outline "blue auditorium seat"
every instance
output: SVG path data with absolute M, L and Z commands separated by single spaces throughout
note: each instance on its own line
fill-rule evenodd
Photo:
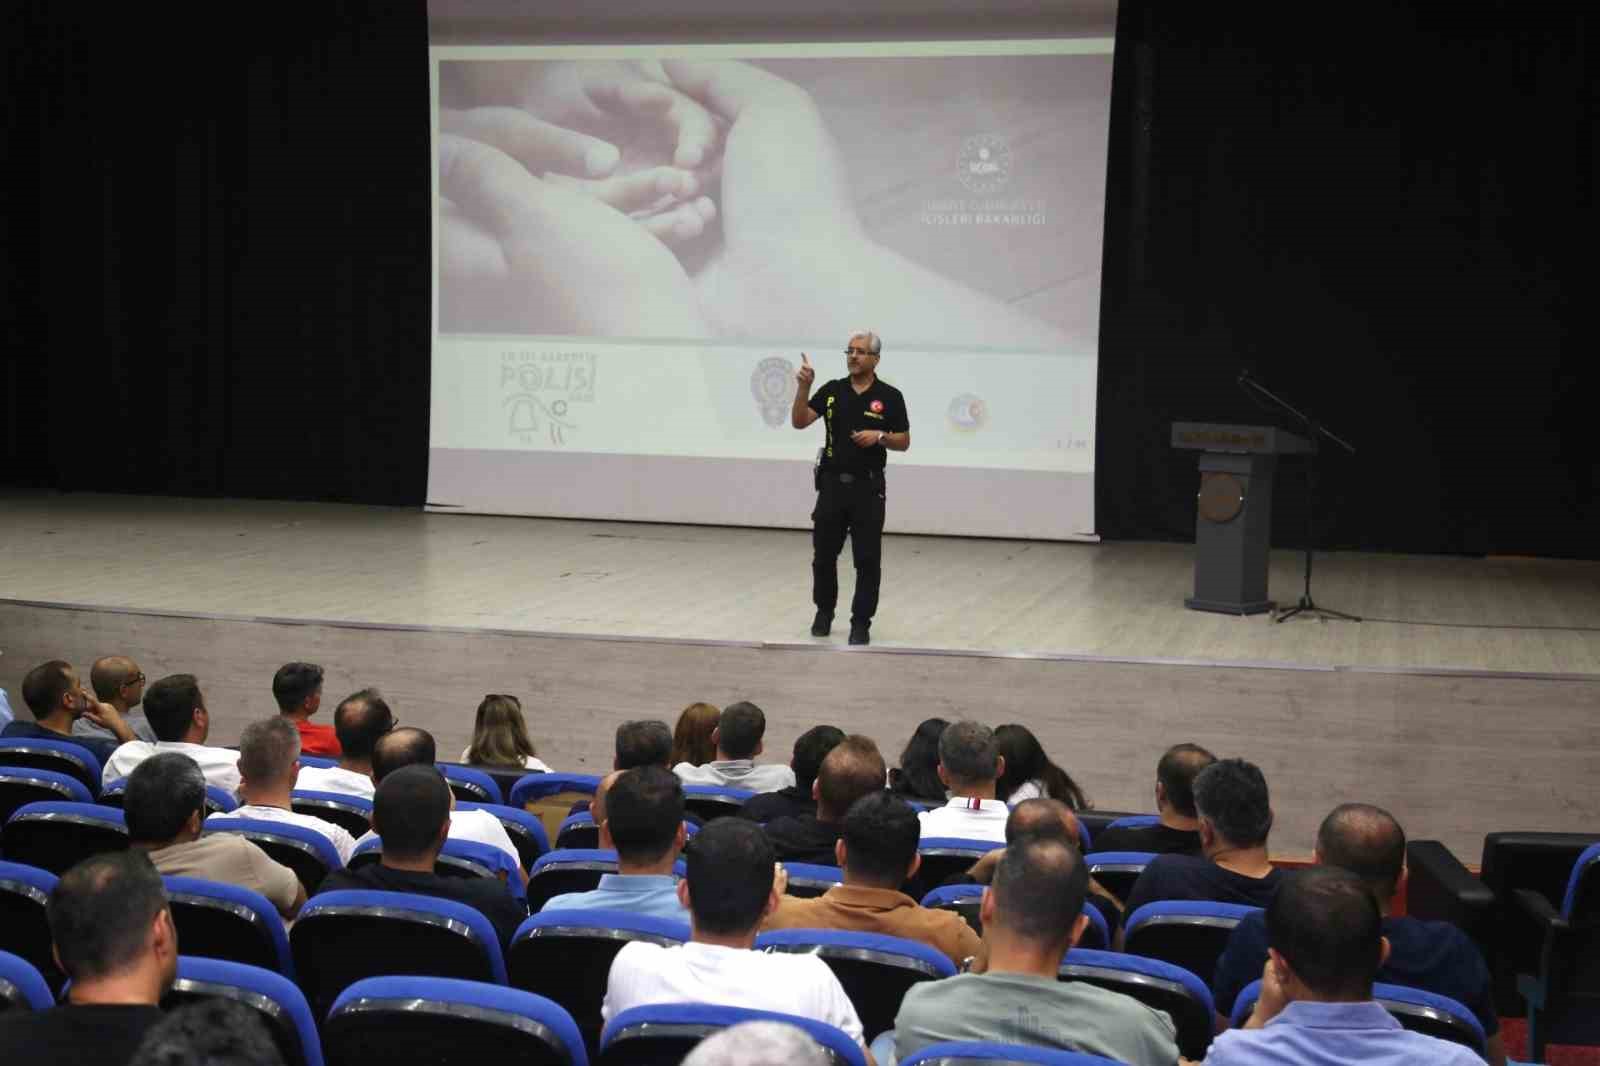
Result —
M 1373 987 L 1373 999 L 1385 1007 L 1405 1028 L 1466 1046 L 1481 1056 L 1486 1056 L 1487 1039 L 1481 1024 L 1471 1010 L 1452 998 L 1421 990 L 1393 984 L 1375 983 Z M 1261 982 L 1258 978 L 1241 990 L 1230 1016 L 1230 1026 L 1241 1028 L 1248 1019 L 1260 996 Z M 1543 1056 L 1537 1056 L 1534 1061 L 1543 1061 Z
M 892 1027 L 905 993 L 915 984 L 955 975 L 956 969 L 946 954 L 918 941 L 878 934 L 847 931 L 811 929 L 790 929 L 765 932 L 756 937 L 756 950 L 817 955 L 831 968 L 858 1013 L 868 1042 Z
M 321 1046 L 314 1020 L 305 996 L 295 984 L 281 974 L 266 969 L 223 960 L 180 955 L 174 984 L 162 1001 L 163 1009 L 169 1009 L 202 999 L 221 998 L 249 1007 L 259 1014 L 288 1066 L 323 1066 Z
M 237 798 L 218 786 L 208 784 L 205 789 L 206 797 L 205 813 L 208 815 L 220 813 L 231 813 L 238 808 Z M 100 792 L 98 802 L 104 805 L 121 809 L 124 805 L 127 783 L 127 778 L 123 777 L 106 784 Z
M 561 821 L 553 847 L 559 850 L 596 849 L 600 848 L 599 835 L 599 827 L 590 813 L 582 812 L 569 815 Z
M 19 766 L 0 766 L 0 821 L 8 820 L 15 811 L 28 804 L 53 801 L 81 803 L 93 803 L 95 798 L 86 785 L 75 776 L 57 771 Z
M 922 898 L 921 905 L 928 908 L 948 910 L 961 915 L 980 936 L 982 929 L 980 916 L 981 898 L 986 886 L 979 884 L 945 886 L 935 889 Z M 1077 947 L 1101 950 L 1110 948 L 1110 932 L 1104 917 L 1096 907 L 1086 904 L 1083 911 L 1090 921 Z
M 688 784 L 684 786 L 685 809 L 703 822 L 708 822 L 717 818 L 737 814 L 744 803 L 757 793 L 749 790 L 709 785 Z
M 1244 917 L 1261 909 L 1242 905 L 1194 901 L 1157 901 L 1138 908 L 1126 917 L 1123 946 L 1126 953 L 1162 960 L 1184 968 L 1205 980 L 1209 981 L 1233 931 Z
M 12 861 L 47 870 L 58 875 L 65 872 L 84 858 L 107 851 L 124 850 L 128 847 L 128 836 L 122 811 L 95 803 L 50 801 L 30 803 L 16 810 L 6 822 L 0 840 L 6 857 Z
M 1127 995 L 1169 1015 L 1177 1029 L 1177 1044 L 1184 1057 L 1199 1063 L 1210 1044 L 1215 1024 L 1215 1013 L 1212 996 L 1206 982 L 1186 969 L 1160 960 L 1108 951 L 1074 948 L 1067 953 L 1058 972 L 1062 981 L 1080 981 Z
M 18 956 L 35 967 L 49 986 L 58 992 L 65 979 L 53 959 L 51 934 L 47 922 L 48 899 L 58 880 L 56 875 L 44 869 L 15 862 L 0 862 L 0 949 Z
M 822 895 L 829 889 L 843 883 L 843 871 L 837 866 L 792 862 L 783 862 L 783 866 L 788 875 L 786 894 L 801 898 L 812 898 Z
M 523 870 L 527 872 L 538 858 L 550 850 L 549 840 L 542 821 L 522 808 L 498 803 L 486 803 L 458 800 L 456 810 L 480 810 L 491 814 L 501 823 L 517 852 Z
M 1084 861 L 1091 877 L 1119 900 L 1125 902 L 1134 884 L 1145 868 L 1156 857 L 1155 853 L 1143 852 L 1090 852 L 1085 854 Z
M 1547 1043 L 1600 1045 L 1600 843 L 1584 849 L 1572 866 L 1558 912 L 1541 893 L 1527 888 L 1512 891 L 1514 927 L 1536 952 L 1537 970 L 1518 973 L 1518 988 L 1527 1004 L 1530 1054 L 1535 1061 L 1543 1061 Z
M 921 857 L 921 864 L 915 876 L 909 879 L 904 890 L 906 894 L 919 899 L 954 875 L 963 873 L 982 857 L 992 851 L 1004 849 L 1004 844 L 991 841 L 961 838 L 925 837 L 919 841 L 918 852 Z
M 324 769 L 338 767 L 338 762 L 337 758 L 310 755 L 302 753 L 297 760 L 302 767 L 311 767 Z
M 457 799 L 477 803 L 502 805 L 506 799 L 493 777 L 481 770 L 457 764 L 439 763 L 435 766 L 446 779 Z
M 333 1003 L 322 1032 L 328 1066 L 453 1066 L 476 1066 L 486 1061 L 543 1066 L 587 1066 L 587 1052 L 574 1020 L 556 1003 L 527 991 L 456 979 L 392 976 L 363 979 L 346 988 Z
M 291 809 L 297 813 L 319 818 L 343 828 L 354 838 L 359 838 L 371 829 L 372 801 L 363 797 L 342 793 L 295 789 L 291 793 Z
M 593 795 L 601 779 L 599 775 L 563 773 L 531 773 L 521 777 L 513 787 L 509 798 L 509 805 L 519 807 L 558 795 L 569 793 Z
M 843 1031 L 812 1019 L 770 1011 L 694 1004 L 656 1004 L 624 1010 L 606 1024 L 601 1041 L 600 1066 L 678 1066 L 698 1042 L 714 1032 L 748 1021 L 774 1021 L 796 1026 L 822 1046 L 836 1066 L 866 1066 L 862 1048 Z
M 6 951 L 0 951 L 0 1017 L 15 1011 L 36 1011 L 50 1009 L 54 1004 L 54 994 L 37 967 L 26 959 Z
M 49 770 L 75 778 L 95 796 L 99 793 L 102 782 L 102 769 L 100 761 L 89 748 L 74 742 L 40 738 L 0 737 L 0 767 L 16 767 Z
M 285 925 L 273 904 L 259 893 L 243 887 L 190 877 L 164 876 L 164 881 L 181 950 L 186 955 L 225 960 L 275 971 L 293 980 L 294 972 Z
M 315 892 L 328 873 L 344 865 L 337 850 L 327 836 L 313 829 L 282 822 L 232 817 L 206 819 L 203 833 L 230 833 L 245 837 L 263 849 L 272 859 L 292 869 L 308 894 Z
M 899 1060 L 899 1066 L 962 1066 L 969 1063 L 1023 1064 L 1042 1066 L 1117 1066 L 1117 1061 L 1089 1054 L 990 1042 L 947 1042 L 926 1046 L 905 1059 Z
M 519 869 L 513 860 L 499 847 L 461 839 L 447 839 L 435 863 L 435 872 L 442 876 L 491 878 L 501 880 L 514 898 L 526 903 L 527 889 Z M 381 838 L 374 837 L 357 846 L 347 866 L 352 869 L 380 861 L 382 845 Z

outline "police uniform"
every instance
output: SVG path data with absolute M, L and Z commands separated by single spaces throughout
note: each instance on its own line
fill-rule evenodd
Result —
M 910 431 L 903 393 L 876 377 L 867 391 L 857 394 L 848 377 L 827 382 L 809 399 L 809 407 L 820 416 L 827 430 L 819 468 L 817 501 L 813 514 L 813 602 L 819 610 L 833 612 L 838 593 L 836 560 L 849 533 L 857 581 L 850 612 L 853 621 L 870 622 L 877 608 L 880 582 L 881 537 L 885 514 L 885 473 L 887 449 L 880 445 L 859 448 L 850 437 L 857 429 L 897 433 Z

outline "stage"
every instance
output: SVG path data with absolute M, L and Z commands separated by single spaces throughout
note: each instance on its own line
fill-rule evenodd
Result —
M 769 712 L 768 758 L 785 758 L 795 734 L 822 720 L 875 737 L 891 763 L 917 720 L 934 715 L 1027 723 L 1104 808 L 1147 810 L 1154 762 L 1166 744 L 1187 739 L 1262 763 L 1274 788 L 1277 850 L 1304 854 L 1319 817 L 1339 800 L 1362 799 L 1392 807 L 1414 837 L 1439 837 L 1471 861 L 1489 829 L 1589 830 L 1600 824 L 1591 769 L 1600 750 L 1600 563 L 1340 553 L 1318 557 L 1313 591 L 1319 604 L 1369 618 L 1361 623 L 1212 616 L 1182 609 L 1191 581 L 1191 546 L 1154 543 L 1078 544 L 886 535 L 883 602 L 869 649 L 847 648 L 842 614 L 831 641 L 811 639 L 807 532 L 449 515 L 345 505 L 88 495 L 0 497 L 0 681 L 20 714 L 19 677 L 36 662 L 62 656 L 84 669 L 98 654 L 132 653 L 152 678 L 180 670 L 198 673 L 214 713 L 215 739 L 231 743 L 248 720 L 272 712 L 269 677 L 287 659 L 317 660 L 328 669 L 328 703 L 365 684 L 383 688 L 403 722 L 433 729 L 444 755 L 461 751 L 483 692 L 519 693 L 544 759 L 559 769 L 594 771 L 609 764 L 612 729 L 624 717 L 674 717 L 691 700 L 753 699 Z M 1290 603 L 1300 595 L 1300 555 L 1273 553 L 1271 594 Z M 852 584 L 848 549 L 841 560 L 842 596 Z

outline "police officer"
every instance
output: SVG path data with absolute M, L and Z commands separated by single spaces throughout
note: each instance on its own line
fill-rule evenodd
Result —
M 879 600 L 881 537 L 885 514 L 886 450 L 906 451 L 910 444 L 909 422 L 902 392 L 876 378 L 882 342 L 877 334 L 866 330 L 852 334 L 845 351 L 850 376 L 828 382 L 811 395 L 815 372 L 804 352 L 792 412 L 792 426 L 803 430 L 821 417 L 827 431 L 817 477 L 817 500 L 813 515 L 813 600 L 817 609 L 811 632 L 816 637 L 830 634 L 838 592 L 836 562 L 849 533 L 857 581 L 851 608 L 850 645 L 868 645 L 870 624 Z

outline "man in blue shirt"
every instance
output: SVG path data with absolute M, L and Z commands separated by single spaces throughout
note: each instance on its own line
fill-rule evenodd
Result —
M 686 831 L 683 823 L 685 800 L 681 783 L 675 774 L 658 766 L 644 766 L 608 775 L 597 788 L 591 809 L 599 828 L 601 848 L 617 850 L 619 873 L 604 875 L 596 890 L 554 896 L 542 907 L 544 911 L 575 909 L 615 909 L 688 923 L 689 915 L 678 895 L 673 868 L 686 842 Z
M 1390 812 L 1367 804 L 1346 804 L 1334 809 L 1322 822 L 1314 848 L 1315 862 L 1352 871 L 1367 887 L 1383 916 L 1382 930 L 1391 950 L 1376 977 L 1378 981 L 1420 989 L 1455 999 L 1473 1012 L 1486 1033 L 1489 1066 L 1504 1066 L 1505 1052 L 1488 969 L 1477 947 L 1458 927 L 1446 922 L 1429 922 L 1389 914 L 1405 870 L 1406 836 Z M 1218 1013 L 1226 1019 L 1243 987 L 1258 978 L 1268 957 L 1268 931 L 1263 915 L 1253 913 L 1238 924 L 1217 966 L 1212 992 Z
M 1316 1066 L 1351 1063 L 1375 1066 L 1434 1064 L 1441 1066 L 1481 1066 L 1482 1060 L 1469 1048 L 1405 1029 L 1371 995 L 1375 977 L 1389 951 L 1378 906 L 1362 879 L 1347 870 L 1321 865 L 1285 878 L 1265 912 L 1270 955 L 1262 974 L 1261 996 L 1244 1028 L 1219 1034 L 1206 1057 L 1206 1066 Z

